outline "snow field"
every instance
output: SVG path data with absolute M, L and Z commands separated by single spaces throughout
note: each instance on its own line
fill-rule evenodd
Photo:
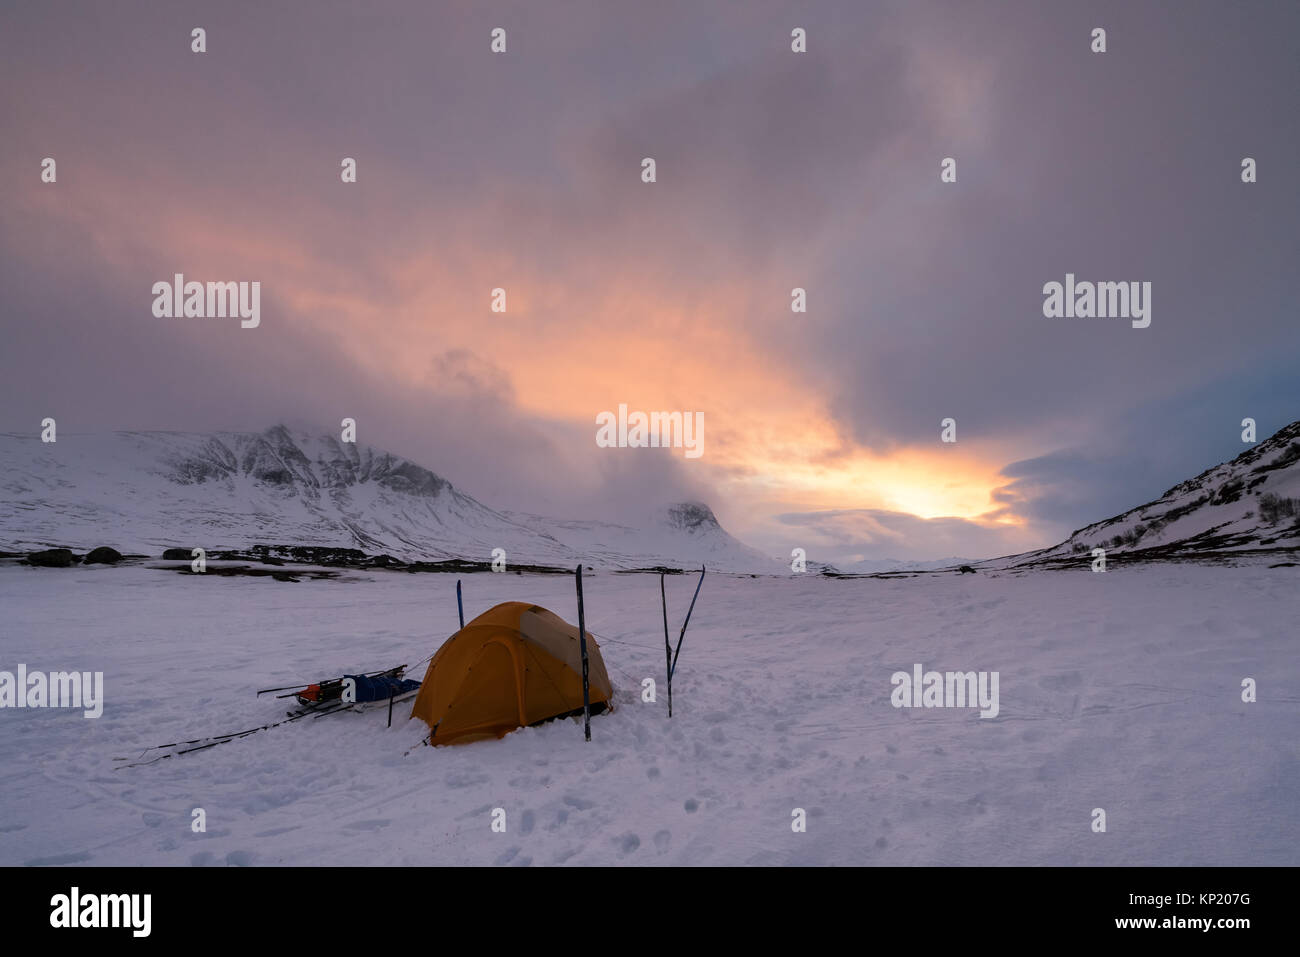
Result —
M 376 570 L 323 581 L 200 577 L 143 567 L 46 569 L 0 566 L 0 669 L 104 671 L 107 702 L 102 719 L 85 720 L 80 711 L 0 709 L 0 864 L 312 865 L 805 864 L 1295 865 L 1300 862 L 1299 690 L 1294 627 L 1296 568 L 1153 565 L 1096 574 L 1086 571 L 849 580 L 707 576 L 686 638 L 674 686 L 674 718 L 667 718 L 662 626 L 657 575 L 584 575 L 588 619 L 618 692 L 616 713 L 594 717 L 590 744 L 572 719 L 518 731 L 500 740 L 439 749 L 417 746 L 425 728 L 400 704 L 388 730 L 383 710 L 309 718 L 210 749 L 136 768 L 118 769 L 151 745 L 251 727 L 283 718 L 288 702 L 253 697 L 256 689 L 424 659 L 456 628 L 455 577 Z M 927 669 L 1000 672 L 1000 715 L 987 721 L 973 709 L 895 709 L 890 676 L 916 663 Z M 500 600 L 532 600 L 576 621 L 573 581 L 565 577 L 480 574 L 464 577 L 467 620 Z M 692 576 L 668 577 L 669 623 L 674 644 L 695 583 Z M 1242 703 L 1239 682 L 1249 675 L 1259 683 L 1259 702 Z M 657 681 L 658 702 L 640 701 L 640 681 Z M 1095 807 L 1107 810 L 1107 833 L 1090 830 Z M 807 833 L 790 829 L 794 808 L 808 812 Z M 492 810 L 506 810 L 506 833 L 491 831 Z M 206 812 L 206 833 L 191 832 L 191 811 Z

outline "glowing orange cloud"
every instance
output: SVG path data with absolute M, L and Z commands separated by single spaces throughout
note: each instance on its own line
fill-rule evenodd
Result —
M 998 450 L 986 449 L 982 458 L 936 443 L 878 455 L 846 444 L 817 387 L 746 321 L 753 312 L 751 283 L 744 276 L 712 277 L 707 289 L 665 284 L 637 252 L 633 262 L 584 263 L 570 275 L 545 274 L 480 240 L 472 209 L 443 215 L 442 229 L 419 248 L 395 251 L 388 245 L 362 249 L 340 269 L 336 256 L 325 257 L 306 240 L 322 213 L 311 208 L 292 218 L 296 228 L 248 230 L 256 211 L 229 197 L 205 197 L 200 218 L 153 199 L 165 189 L 130 196 L 119 187 L 100 188 L 85 186 L 82 206 L 47 208 L 42 213 L 79 216 L 88 228 L 112 233 L 100 246 L 104 256 L 167 262 L 198 276 L 201 267 L 221 275 L 260 279 L 288 311 L 276 321 L 311 327 L 312 334 L 331 338 L 369 375 L 436 391 L 435 359 L 460 348 L 500 370 L 512 393 L 500 396 L 528 417 L 595 430 L 595 414 L 624 403 L 635 409 L 704 412 L 704 455 L 688 465 L 724 494 L 720 511 L 743 512 L 746 503 L 778 500 L 798 503 L 803 509 L 870 508 L 975 519 L 992 511 L 991 492 L 1006 481 L 997 475 Z M 491 290 L 499 285 L 507 290 L 507 313 L 489 310 Z

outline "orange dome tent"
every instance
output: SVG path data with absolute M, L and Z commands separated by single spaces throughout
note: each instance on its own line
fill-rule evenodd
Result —
M 432 658 L 411 713 L 430 725 L 430 744 L 463 743 L 490 737 L 500 737 L 517 728 L 583 712 L 582 670 L 578 629 L 544 608 L 524 602 L 508 602 L 494 606 L 447 639 Z M 598 645 L 588 631 L 589 691 L 592 715 L 611 708 L 612 689 Z

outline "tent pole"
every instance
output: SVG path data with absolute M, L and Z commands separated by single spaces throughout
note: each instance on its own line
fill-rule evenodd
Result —
M 461 630 L 465 627 L 463 611 L 462 593 L 460 580 L 458 580 L 456 586 L 459 620 Z
M 669 717 L 672 717 L 671 671 L 672 663 L 672 653 L 667 620 L 665 584 L 665 573 L 661 571 L 660 577 L 661 581 L 661 601 L 663 612 L 663 619 L 665 643 L 668 703 Z
M 591 737 L 590 728 L 589 671 L 587 644 L 585 628 L 585 617 L 582 586 L 582 567 L 580 563 L 576 572 L 576 582 L 579 622 L 580 640 L 580 649 L 582 664 L 582 674 L 584 725 L 585 740 L 590 741 Z

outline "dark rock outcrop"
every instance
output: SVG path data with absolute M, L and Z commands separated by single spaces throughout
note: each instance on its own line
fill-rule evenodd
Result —
M 30 553 L 25 559 L 28 564 L 44 567 L 69 567 L 81 561 L 70 549 L 56 548 Z

